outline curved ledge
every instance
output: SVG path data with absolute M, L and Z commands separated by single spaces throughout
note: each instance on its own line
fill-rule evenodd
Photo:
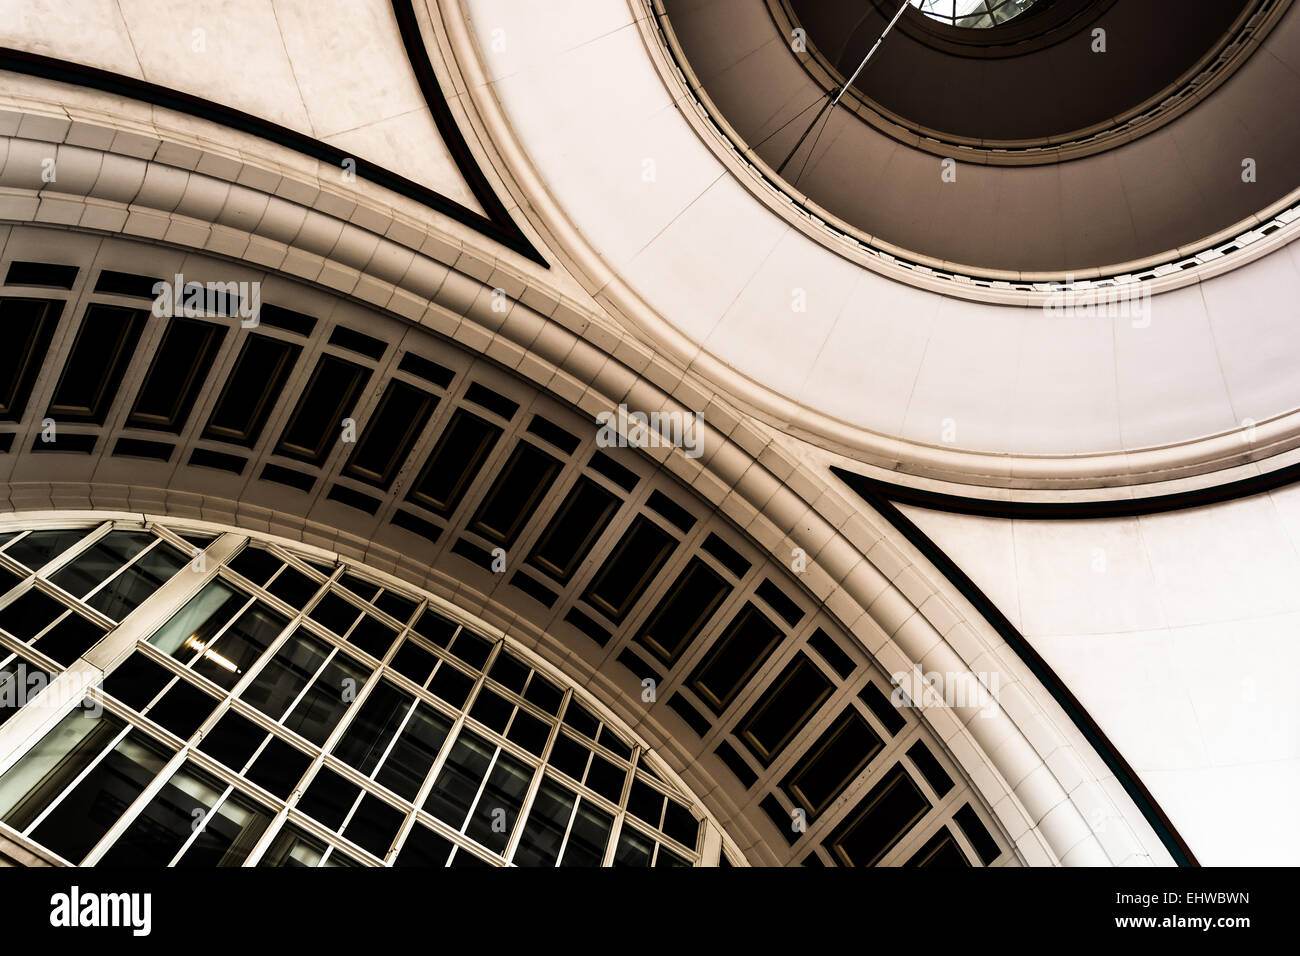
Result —
M 1292 464 L 1269 472 L 1206 487 L 1128 499 L 1062 501 L 1006 500 L 960 496 L 889 483 L 851 472 L 836 466 L 830 467 L 833 473 L 865 498 L 875 501 L 881 499 L 947 513 L 1006 519 L 1031 520 L 1073 520 L 1127 518 L 1189 509 L 1231 501 L 1260 494 L 1300 482 L 1300 464 Z
M 1292 0 L 1259 0 L 1242 10 L 1229 30 L 1180 75 L 1142 101 L 1101 121 L 1073 130 L 1035 138 L 1012 139 L 962 136 L 920 124 L 882 105 L 854 86 L 841 101 L 868 123 L 901 142 L 942 157 L 960 150 L 966 162 L 972 150 L 986 164 L 1015 166 L 1059 162 L 1094 154 L 1146 135 L 1184 114 L 1230 77 L 1256 49 L 1285 12 Z M 1011 49 L 1001 55 L 1020 55 L 1023 49 L 1058 43 L 1062 39 L 1053 32 L 1060 24 L 1043 29 L 1029 22 L 1017 32 L 1018 17 L 992 31 L 952 29 L 920 15 L 905 15 L 894 29 L 963 57 L 997 56 L 1002 47 L 981 44 L 1002 37 Z M 800 61 L 808 75 L 825 89 L 836 90 L 845 79 L 810 38 L 807 59 Z M 1045 18 L 1058 20 L 1080 18 L 1094 25 L 1114 2 L 1102 5 L 1075 1 L 1045 10 Z M 766 0 L 772 16 L 784 36 L 800 25 L 791 0 Z M 970 44 L 957 43 L 957 34 L 975 34 Z
M 1164 278 L 1152 292 L 1177 288 L 1239 265 L 1296 237 L 1298 228 L 1291 226 L 1300 215 L 1300 185 L 1256 211 L 1207 234 L 1173 247 L 1124 261 L 1111 261 L 1063 270 L 992 268 L 961 259 L 938 257 L 892 241 L 855 224 L 787 181 L 734 127 L 714 101 L 692 67 L 659 0 L 629 0 L 655 7 L 643 22 L 648 46 L 658 46 L 665 58 L 653 57 L 666 86 L 682 88 L 696 109 L 681 111 L 700 137 L 765 204 L 832 251 L 909 284 L 972 300 L 1039 305 L 1045 294 L 1065 283 L 1096 282 L 1109 286 Z M 978 167 L 1017 167 L 1082 159 L 1133 141 L 1183 114 L 1231 77 L 1233 71 L 1216 62 L 1200 85 L 1188 81 L 1197 94 L 1165 99 L 1153 107 L 1162 122 L 1144 126 L 1131 116 L 1111 140 L 1097 137 L 1101 129 L 1083 131 L 1090 137 L 1077 148 L 1066 142 L 1043 147 L 1042 156 L 1003 145 L 985 149 L 979 143 L 939 142 L 931 130 L 908 130 L 897 124 L 883 124 L 876 109 L 843 101 L 861 119 L 910 150 L 921 150 L 946 161 Z M 1253 21 L 1245 28 L 1234 65 L 1258 48 L 1261 38 L 1290 8 L 1289 0 L 1259 13 L 1263 29 Z M 808 61 L 796 60 L 823 100 L 835 84 L 831 70 L 811 68 Z M 903 179 L 913 187 L 918 181 L 914 165 Z M 1028 216 L 1038 203 L 1022 203 L 1020 210 Z M 763 139 L 776 141 L 785 123 Z M 785 122 L 799 129 L 797 112 Z M 1248 247 L 1268 236 L 1268 246 Z M 780 136 L 783 149 L 794 133 Z M 790 156 L 803 155 L 796 146 Z
M 346 160 L 354 163 L 357 176 L 417 202 L 471 228 L 546 268 L 549 264 L 521 232 L 483 176 L 452 117 L 422 45 L 410 2 L 394 0 L 393 7 L 419 85 L 437 127 L 475 198 L 490 215 L 485 216 L 429 188 L 312 137 L 234 108 L 129 76 L 21 50 L 0 47 L 0 70 L 8 71 L 109 93 L 196 117 L 275 143 L 340 169 Z

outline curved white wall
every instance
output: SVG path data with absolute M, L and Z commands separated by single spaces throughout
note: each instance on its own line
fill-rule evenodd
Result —
M 959 516 L 910 507 L 900 509 L 940 546 L 1010 619 L 1073 692 L 1142 779 L 1204 865 L 1295 865 L 1300 862 L 1300 825 L 1293 810 L 1300 785 L 1300 697 L 1292 686 L 1300 665 L 1300 485 L 1213 506 L 1130 519 L 1028 521 Z
M 482 212 L 443 143 L 409 66 L 390 4 L 376 0 L 313 0 L 309 3 L 262 0 L 7 0 L 0 8 L 0 44 L 126 75 L 233 107 L 325 142 L 437 191 L 475 211 Z
M 858 267 L 810 239 L 764 206 L 701 141 L 658 76 L 634 18 L 643 12 L 637 0 L 586 0 L 541 4 L 520 0 L 464 0 L 487 75 L 519 139 L 559 204 L 612 269 L 672 325 L 755 383 L 856 426 L 918 443 L 1018 455 L 1075 455 L 1174 443 L 1239 428 L 1245 419 L 1261 421 L 1300 407 L 1300 378 L 1277 372 L 1300 361 L 1300 250 L 1293 244 L 1229 273 L 1152 298 L 1149 323 L 1129 317 L 1057 317 L 1040 309 L 987 305 L 922 291 Z M 806 312 L 793 309 L 799 289 L 806 293 Z

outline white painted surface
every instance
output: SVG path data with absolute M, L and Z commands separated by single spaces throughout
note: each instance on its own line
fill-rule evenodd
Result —
M 464 0 L 488 78 L 524 148 L 561 206 L 591 244 L 649 305 L 690 338 L 757 383 L 863 429 L 916 442 L 1000 453 L 1069 455 L 1133 449 L 1183 441 L 1232 430 L 1300 407 L 1300 377 L 1278 372 L 1300 361 L 1300 274 L 1295 243 L 1228 275 L 1152 298 L 1150 324 L 1126 316 L 1061 318 L 1040 310 L 979 304 L 922 291 L 852 265 L 792 228 L 732 177 L 678 111 L 649 57 L 627 0 L 539 3 L 534 0 Z M 797 289 L 807 292 L 807 312 L 791 308 Z M 1098 175 L 1105 175 L 1105 154 L 1096 159 Z
M 1300 665 L 1300 489 L 1294 486 L 1267 494 L 1204 508 L 1129 519 L 1070 521 L 1015 521 L 952 515 L 909 507 L 901 509 L 997 604 L 1074 693 L 1149 788 L 1204 865 L 1294 865 L 1300 862 L 1300 824 L 1293 809 L 1300 780 L 1300 697 L 1290 685 Z
M 59 0 L 5 0 L 0 3 L 0 44 L 97 67 L 212 100 L 314 137 L 439 192 L 477 211 L 482 211 L 456 167 L 425 104 L 404 51 L 390 4 L 379 0 Z

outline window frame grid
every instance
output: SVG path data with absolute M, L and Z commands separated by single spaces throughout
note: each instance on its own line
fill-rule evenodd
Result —
M 169 679 L 142 707 L 149 711 L 182 680 L 211 697 L 214 704 L 195 732 L 184 740 L 96 685 L 85 695 L 125 725 L 79 775 L 64 787 L 23 833 L 35 828 L 134 729 L 172 752 L 165 764 L 84 859 L 90 866 L 107 852 L 186 762 L 219 779 L 225 789 L 171 860 L 179 860 L 235 791 L 267 811 L 272 819 L 242 865 L 255 867 L 288 822 L 325 844 L 320 866 L 338 849 L 364 865 L 392 865 L 417 822 L 451 842 L 458 854 L 462 849 L 495 866 L 510 866 L 547 775 L 574 797 L 557 863 L 564 858 L 582 800 L 612 817 L 603 862 L 612 860 L 622 829 L 630 787 L 637 780 L 691 808 L 693 801 L 639 765 L 643 750 L 633 737 L 626 758 L 563 723 L 576 696 L 575 688 L 542 667 L 525 648 L 512 648 L 512 655 L 531 671 L 522 690 L 538 677 L 555 685 L 563 695 L 554 715 L 487 675 L 509 642 L 473 631 L 491 642 L 487 659 L 475 669 L 414 630 L 426 611 L 433 611 L 456 624 L 447 647 L 469 626 L 455 607 L 445 607 L 365 574 L 365 569 L 337 559 L 328 574 L 275 544 L 257 543 L 285 565 L 308 575 L 318 588 L 298 609 L 228 567 L 242 547 L 223 560 L 193 596 L 220 580 L 243 598 L 214 635 L 214 642 L 259 600 L 289 619 L 236 684 L 227 690 L 191 668 L 202 652 L 183 662 L 148 642 L 170 618 L 156 622 L 118 663 L 137 653 L 168 671 Z M 361 788 L 342 826 L 345 830 L 367 793 L 403 813 L 403 819 L 383 860 L 297 809 L 297 802 L 324 766 Z M 87 598 L 164 541 L 195 561 L 207 550 L 156 522 L 108 521 L 87 524 L 88 533 L 37 571 L 25 574 L 6 604 L 37 586 L 65 608 L 36 638 L 72 613 L 97 618 L 107 632 L 120 625 L 44 579 L 115 529 L 152 532 L 154 540 L 88 594 Z M 345 646 L 347 656 L 372 668 L 365 684 L 343 712 L 323 746 L 314 745 L 282 723 Z M 495 750 L 459 832 L 422 808 L 456 741 L 466 727 L 490 742 Z M 299 629 L 330 647 L 325 658 L 280 717 L 274 718 L 238 697 Z M 374 780 L 421 703 L 453 722 L 413 802 L 399 796 Z M 385 679 L 412 699 L 368 777 L 333 754 L 333 750 L 379 682 Z M 485 794 L 488 778 L 506 753 L 533 770 L 506 844 L 499 855 L 464 836 Z M 330 591 L 394 629 L 394 639 L 380 660 L 306 616 Z M 561 733 L 620 768 L 624 776 L 617 804 L 572 779 L 547 762 Z M 445 663 L 474 681 L 459 710 L 391 667 L 391 660 L 408 639 L 437 661 L 427 684 Z M 305 753 L 311 761 L 288 798 L 280 799 L 242 775 L 274 737 Z M 197 747 L 217 723 L 232 710 L 268 734 L 241 768 L 231 769 Z M 376 587 L 376 597 L 389 590 L 415 603 L 408 620 L 402 623 L 340 583 L 344 574 L 356 574 Z M 496 732 L 468 714 L 486 686 L 515 708 L 503 732 Z M 520 711 L 546 723 L 549 731 L 540 756 L 505 738 Z M 22 641 L 0 635 L 5 665 L 16 658 L 55 673 L 66 669 Z M 638 819 L 630 828 L 698 865 L 700 851 L 685 847 Z M 631 735 L 605 717 L 601 705 L 584 697 L 580 703 L 597 719 L 596 738 L 607 727 L 621 742 Z M 271 585 L 283 571 L 278 568 L 266 583 Z

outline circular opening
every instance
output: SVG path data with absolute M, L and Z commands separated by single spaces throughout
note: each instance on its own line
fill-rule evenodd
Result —
M 911 5 L 925 15 L 940 22 L 960 28 L 979 29 L 995 27 L 1012 19 L 1031 8 L 1039 0 L 908 0 Z

